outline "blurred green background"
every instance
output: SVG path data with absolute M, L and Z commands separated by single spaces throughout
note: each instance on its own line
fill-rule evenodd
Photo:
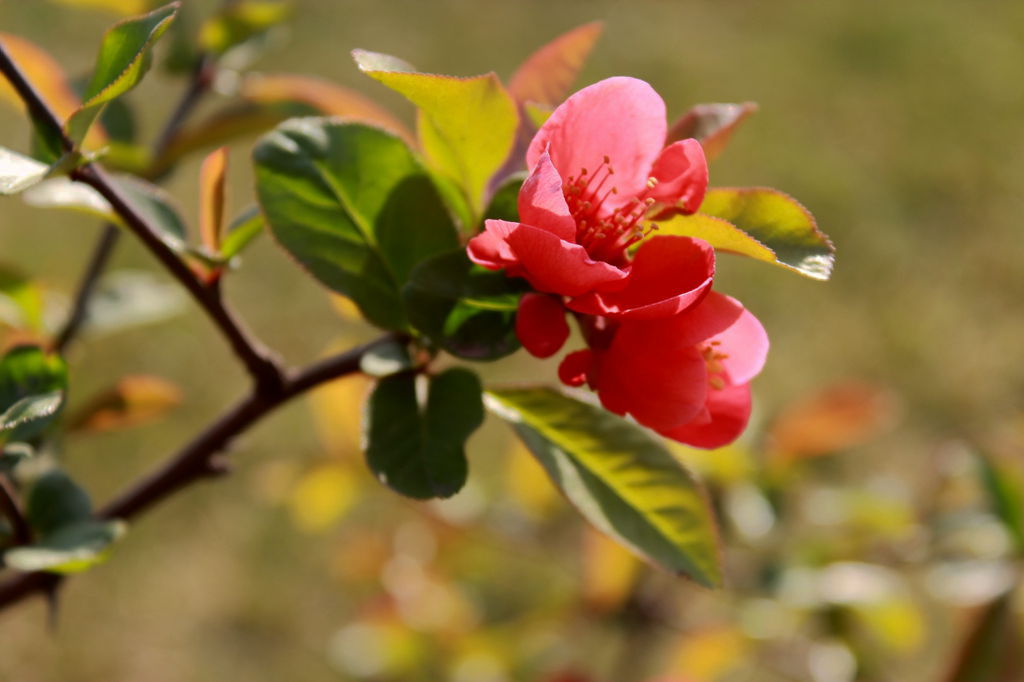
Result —
M 286 406 L 236 443 L 233 476 L 187 490 L 135 523 L 109 563 L 69 582 L 62 594 L 58 627 L 49 632 L 41 599 L 0 613 L 0 681 L 381 680 L 531 681 L 728 680 L 941 680 L 982 605 L 1017 578 L 1008 533 L 991 514 L 973 468 L 976 450 L 1002 454 L 1011 469 L 1024 459 L 1024 245 L 1024 3 L 908 0 L 897 3 L 784 0 L 719 2 L 622 1 L 298 0 L 285 36 L 254 66 L 258 71 L 310 73 L 365 93 L 412 122 L 411 106 L 358 72 L 347 52 L 356 47 L 394 54 L 429 72 L 471 75 L 492 70 L 506 78 L 531 51 L 573 26 L 601 18 L 606 28 L 577 85 L 620 74 L 646 79 L 664 96 L 672 119 L 694 103 L 755 101 L 761 106 L 711 168 L 711 185 L 765 185 L 791 193 L 809 208 L 838 247 L 834 280 L 822 284 L 752 261 L 722 256 L 716 288 L 737 297 L 762 320 L 774 344 L 766 370 L 755 383 L 756 414 L 745 444 L 726 453 L 686 454 L 720 491 L 732 586 L 715 594 L 645 571 L 630 591 L 614 578 L 625 560 L 582 534 L 582 521 L 550 492 L 492 422 L 471 441 L 471 487 L 446 505 L 415 505 L 385 491 L 359 466 L 355 385 Z M 69 350 L 73 407 L 127 373 L 159 374 L 182 387 L 183 404 L 158 423 L 108 433 L 66 436 L 64 462 L 100 502 L 176 448 L 242 391 L 246 380 L 209 324 L 186 300 L 181 314 L 146 326 L 86 335 Z M 226 283 L 226 293 L 255 332 L 293 364 L 306 362 L 338 344 L 373 334 L 338 314 L 324 293 L 263 236 Z M 885 398 L 885 416 L 862 442 L 765 480 L 770 463 L 762 435 L 782 409 L 822 389 L 854 379 Z M 58 304 L 70 295 L 100 226 L 87 216 L 36 211 L 9 197 L 0 204 L 0 262 L 37 275 Z M 0 28 L 48 49 L 71 75 L 84 72 L 114 14 L 36 0 L 0 3 Z M 143 136 L 153 136 L 184 85 L 156 69 L 128 100 L 136 108 Z M 235 213 L 252 199 L 247 139 L 232 144 L 230 204 Z M 481 370 L 490 381 L 517 379 L 525 372 L 554 381 L 553 366 L 518 356 Z M 190 158 L 165 183 L 194 221 L 198 158 Z M 861 602 L 807 596 L 829 580 L 876 595 L 874 616 Z M 0 145 L 26 150 L 29 128 L 15 111 L 0 110 Z M 139 246 L 123 239 L 115 269 L 158 270 Z M 784 496 L 794 512 L 784 520 L 756 510 Z M 1024 680 L 1020 673 L 971 679 Z M 219 107 L 213 94 L 196 117 Z M 203 12 L 216 3 L 185 0 Z

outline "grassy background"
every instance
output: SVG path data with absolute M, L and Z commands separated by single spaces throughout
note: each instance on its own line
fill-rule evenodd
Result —
M 740 298 L 765 323 L 774 344 L 768 367 L 755 385 L 759 417 L 812 390 L 841 378 L 871 379 L 895 390 L 905 407 L 899 427 L 845 461 L 844 481 L 851 487 L 882 471 L 915 485 L 951 443 L 1021 428 L 1024 392 L 1021 217 L 1024 201 L 1024 3 L 908 0 L 898 3 L 782 0 L 717 2 L 521 0 L 500 3 L 457 0 L 298 1 L 288 43 L 271 53 L 258 68 L 315 74 L 368 94 L 412 120 L 406 103 L 358 73 L 347 53 L 355 46 L 400 56 L 427 71 L 467 75 L 493 70 L 506 77 L 529 52 L 564 30 L 593 19 L 605 19 L 606 31 L 579 84 L 614 75 L 632 75 L 652 82 L 676 116 L 693 103 L 755 100 L 761 107 L 711 169 L 712 185 L 767 185 L 792 193 L 811 209 L 838 247 L 835 279 L 824 285 L 757 263 L 722 257 L 718 288 Z M 0 613 L 0 680 L 348 680 L 326 653 L 331 635 L 385 591 L 379 583 L 339 577 L 338 554 L 356 540 L 420 521 L 420 510 L 376 489 L 368 474 L 357 479 L 373 498 L 355 516 L 316 533 L 296 530 L 278 489 L 326 454 L 307 405 L 300 400 L 269 419 L 238 443 L 237 475 L 181 493 L 137 524 L 110 563 L 70 582 L 63 596 L 59 628 L 48 634 L 40 602 Z M 86 337 L 71 349 L 73 400 L 80 401 L 124 373 L 154 373 L 181 384 L 186 402 L 165 420 L 144 428 L 65 440 L 66 464 L 100 501 L 182 442 L 241 391 L 245 380 L 206 321 L 191 306 L 170 321 L 108 335 Z M 263 237 L 227 284 L 227 294 L 256 333 L 294 364 L 315 357 L 339 339 L 366 335 L 334 313 L 325 295 Z M 36 274 L 53 291 L 68 296 L 99 227 L 88 217 L 37 212 L 7 198 L 0 214 L 0 261 Z M 34 0 L 0 4 L 0 30 L 27 37 L 52 52 L 71 74 L 83 70 L 111 16 Z M 542 550 L 551 537 L 529 537 L 533 555 L 495 539 L 479 565 L 508 590 L 509 607 L 526 618 L 548 598 L 510 588 L 541 557 L 561 574 L 547 590 L 575 585 L 581 570 L 572 544 L 554 553 Z M 959 622 L 947 614 L 935 623 L 924 646 L 898 664 L 905 680 L 931 679 Z M 151 136 L 181 84 L 155 71 L 131 98 Z M 487 482 L 500 477 L 503 446 L 492 424 L 470 453 L 476 476 Z M 577 622 L 551 635 L 562 640 L 558 662 L 586 661 L 601 638 Z M 242 208 L 251 198 L 246 141 L 232 147 L 232 206 Z M 196 160 L 191 160 L 166 183 L 194 219 Z M 23 149 L 27 126 L 10 111 L 0 112 L 0 144 Z M 117 267 L 154 269 L 150 258 L 126 239 L 115 258 Z M 519 358 L 485 370 L 496 379 L 552 367 Z M 575 527 L 571 516 L 555 533 Z

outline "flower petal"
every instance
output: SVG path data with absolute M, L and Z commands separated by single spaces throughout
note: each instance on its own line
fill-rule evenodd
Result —
M 600 355 L 598 392 L 603 405 L 611 411 L 621 415 L 630 414 L 640 423 L 657 430 L 671 429 L 691 421 L 703 408 L 708 391 L 708 376 L 704 358 L 695 346 L 679 343 L 670 326 L 659 320 L 651 322 L 625 322 L 620 326 L 608 351 Z
M 643 243 L 635 255 L 625 287 L 619 291 L 608 293 L 592 292 L 567 303 L 571 309 L 581 313 L 627 319 L 653 319 L 673 316 L 700 302 L 712 285 L 715 261 L 713 248 L 704 240 L 678 236 L 657 236 Z
M 516 334 L 525 349 L 531 354 L 540 358 L 550 357 L 562 347 L 569 335 L 570 330 L 565 318 L 565 310 L 560 300 L 552 296 L 534 293 L 527 293 L 520 299 L 515 324 Z
M 591 259 L 583 247 L 560 239 L 551 232 L 520 223 L 506 238 L 524 278 L 525 277 L 537 291 L 569 296 L 579 296 L 597 288 L 616 288 L 624 285 L 627 273 L 607 263 Z
M 594 366 L 594 353 L 588 349 L 583 349 L 568 354 L 559 365 L 558 374 L 561 381 L 568 386 L 577 387 L 582 385 L 591 378 Z
M 479 265 L 494 270 L 505 268 L 515 264 L 517 259 L 506 241 L 510 233 L 520 225 L 516 223 L 502 220 L 488 219 L 485 223 L 485 230 L 470 239 L 467 245 L 467 253 L 470 260 Z
M 548 230 L 567 242 L 576 242 L 576 224 L 571 215 L 563 193 L 562 182 L 557 170 L 551 162 L 549 155 L 545 152 L 540 158 L 535 168 L 523 184 L 518 197 L 518 209 L 520 221 L 529 225 Z
M 711 339 L 711 343 L 716 343 L 716 351 L 728 356 L 720 361 L 732 384 L 745 384 L 755 377 L 764 366 L 769 348 L 769 340 L 766 332 L 757 318 L 745 308 L 738 319 L 724 331 Z
M 693 213 L 698 210 L 703 200 L 708 184 L 708 168 L 704 152 L 700 143 L 694 139 L 686 139 L 674 143 L 665 148 L 653 165 L 650 175 L 658 182 L 645 196 L 655 199 L 658 203 L 682 209 L 686 213 Z
M 672 329 L 671 333 L 677 338 L 679 343 L 695 346 L 702 345 L 721 334 L 739 320 L 745 311 L 742 305 L 735 299 L 717 292 L 711 291 L 696 305 L 688 309 L 679 315 L 664 321 L 664 324 Z
M 751 397 L 749 383 L 738 385 L 728 385 L 721 389 L 712 388 L 708 391 L 706 413 L 703 419 L 696 419 L 687 424 L 659 432 L 673 440 L 697 447 L 710 449 L 724 446 L 734 441 L 743 431 L 748 423 L 751 411 Z
M 527 153 L 528 168 L 534 169 L 544 151 L 548 151 L 564 182 L 571 176 L 578 176 L 583 168 L 594 174 L 605 157 L 609 157 L 615 172 L 614 180 L 620 197 L 627 200 L 644 189 L 652 165 L 663 147 L 667 128 L 665 106 L 661 97 L 644 81 L 626 77 L 615 77 L 598 82 L 575 93 L 554 111 L 532 140 Z

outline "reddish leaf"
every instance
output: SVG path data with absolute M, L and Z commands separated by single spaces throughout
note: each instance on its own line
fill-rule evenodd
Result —
M 252 102 L 268 104 L 283 102 L 296 102 L 306 104 L 327 115 L 342 116 L 356 120 L 377 125 L 400 136 L 410 145 L 414 144 L 414 135 L 397 118 L 367 98 L 356 92 L 319 78 L 292 74 L 248 75 L 241 85 L 240 95 Z
M 6 51 L 43 98 L 60 118 L 65 120 L 80 107 L 81 101 L 72 88 L 62 67 L 50 54 L 35 44 L 16 35 L 0 33 L 0 39 Z M 19 108 L 23 106 L 22 100 L 5 79 L 0 79 L 0 98 Z M 98 148 L 107 142 L 107 136 L 98 124 L 92 128 L 86 138 L 86 146 L 90 148 Z
M 891 391 L 880 386 L 858 381 L 848 381 L 827 387 L 786 407 L 769 428 L 773 451 L 783 458 L 798 458 L 819 456 L 852 447 L 869 440 L 892 425 L 899 410 L 898 401 Z
M 529 102 L 555 107 L 566 97 L 582 66 L 603 30 L 603 22 L 592 22 L 576 28 L 556 38 L 532 54 L 518 69 L 509 81 L 509 92 L 519 104 Z
M 199 227 L 201 242 L 206 249 L 215 254 L 219 251 L 225 204 L 225 182 L 228 159 L 227 147 L 220 147 L 205 158 L 200 169 L 199 182 Z
M 130 375 L 122 378 L 114 387 L 95 396 L 71 421 L 69 431 L 97 432 L 125 428 L 153 420 L 181 402 L 181 391 L 177 386 L 159 377 L 146 375 Z
M 692 108 L 672 125 L 667 136 L 667 144 L 686 138 L 695 138 L 700 141 L 709 160 L 716 158 L 724 149 L 736 127 L 758 109 L 756 103 L 747 102 L 740 104 L 719 103 L 697 105 Z

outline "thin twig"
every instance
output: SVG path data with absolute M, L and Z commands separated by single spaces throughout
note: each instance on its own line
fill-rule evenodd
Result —
M 104 225 L 100 238 L 93 251 L 86 269 L 81 278 L 71 310 L 64 324 L 53 343 L 54 350 L 58 353 L 62 353 L 77 334 L 87 316 L 88 304 L 98 281 L 106 266 L 114 250 L 120 235 L 117 226 L 109 223 Z
M 134 483 L 97 513 L 98 518 L 127 520 L 136 516 L 185 487 L 219 473 L 215 458 L 237 437 L 274 409 L 313 388 L 329 381 L 358 372 L 362 357 L 370 350 L 381 344 L 405 340 L 400 335 L 388 334 L 372 342 L 318 362 L 286 376 L 280 391 L 274 394 L 263 394 L 254 387 L 248 395 L 226 411 L 162 466 Z M 45 573 L 25 573 L 13 576 L 0 583 L 0 610 L 38 592 L 53 588 L 60 578 Z
M 64 325 L 57 335 L 53 345 L 55 352 L 62 353 L 77 334 L 87 317 L 88 305 L 99 278 L 105 270 L 120 237 L 120 231 L 116 225 L 107 222 L 104 226 L 86 269 L 80 281 L 72 308 Z M 209 91 L 213 79 L 214 63 L 208 55 L 202 54 L 199 59 L 186 89 L 170 117 L 157 137 L 152 150 L 152 156 L 154 160 L 162 156 L 173 139 L 204 94 Z M 155 165 L 141 174 L 156 182 L 169 173 L 173 166 L 168 166 L 154 173 Z
M 243 329 L 225 305 L 216 290 L 210 290 L 159 236 L 157 232 L 125 197 L 115 182 L 97 164 L 87 164 L 71 173 L 72 178 L 92 187 L 104 197 L 129 229 L 161 263 L 165 268 L 192 296 L 219 329 L 258 386 L 265 392 L 279 391 L 283 382 L 282 369 L 274 356 Z M 39 124 L 49 127 L 55 135 L 59 135 L 63 146 L 70 150 L 74 145 L 65 134 L 58 118 L 8 55 L 0 43 L 0 70 L 7 78 Z
M 19 503 L 17 493 L 6 474 L 0 472 L 0 512 L 7 520 L 11 528 L 13 538 L 16 545 L 22 545 L 31 544 L 33 537 L 32 530 L 26 519 Z

